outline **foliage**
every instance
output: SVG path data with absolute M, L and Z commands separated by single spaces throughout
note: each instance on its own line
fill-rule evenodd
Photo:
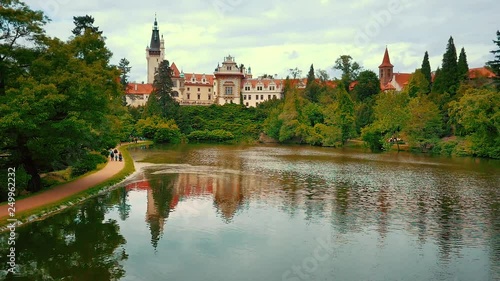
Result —
M 325 82 L 329 80 L 330 78 L 326 70 L 320 69 L 318 69 L 315 76 L 319 78 L 321 82 Z
M 172 78 L 172 69 L 170 68 L 169 61 L 165 60 L 159 64 L 158 71 L 155 77 L 153 85 L 154 89 L 153 93 L 150 96 L 146 105 L 146 107 L 143 113 L 143 118 L 154 116 L 161 116 L 167 119 L 173 119 L 177 121 L 179 120 L 180 107 L 177 101 L 171 96 L 172 92 L 173 83 Z
M 468 79 L 468 75 L 469 69 L 467 61 L 466 53 L 464 48 L 462 48 L 458 59 L 457 66 L 457 72 L 458 78 L 460 81 Z
M 413 98 L 423 94 L 427 94 L 429 89 L 429 84 L 426 78 L 421 69 L 417 69 L 411 76 L 408 83 L 409 84 L 405 87 L 405 91 L 407 91 L 409 96 Z
M 486 89 L 469 89 L 459 101 L 450 102 L 450 115 L 452 123 L 458 125 L 462 128 L 456 131 L 457 135 L 465 136 L 465 139 L 471 143 L 468 153 L 475 156 L 495 158 L 500 158 L 500 96 L 498 92 Z
M 21 195 L 26 189 L 31 176 L 27 173 L 23 166 L 15 167 L 15 196 Z M 7 184 L 0 185 L 0 202 L 4 202 L 8 200 L 8 191 L 9 193 L 8 186 L 9 188 L 8 181 L 8 169 L 0 169 L 0 181 Z
M 498 92 L 499 90 L 500 92 L 500 31 L 497 31 L 496 34 L 497 35 L 497 39 L 492 42 L 496 44 L 497 48 L 496 50 L 492 50 L 491 52 L 494 56 L 493 60 L 487 62 L 487 64 L 492 70 L 496 75 L 495 80 Z
M 354 95 L 356 98 L 356 100 L 363 101 L 370 97 L 377 95 L 380 91 L 380 81 L 376 73 L 370 70 L 366 70 L 359 73 L 357 85 L 354 88 Z
M 408 142 L 410 146 L 425 152 L 431 150 L 435 144 L 439 141 L 439 137 L 442 132 L 442 120 L 439 109 L 426 95 L 420 95 L 412 99 L 411 99 L 408 105 L 409 119 L 407 124 L 403 130 L 408 138 Z
M 224 142 L 235 139 L 234 138 L 234 136 L 231 132 L 220 129 L 216 130 L 209 131 L 207 130 L 199 131 L 193 131 L 186 137 L 188 138 L 190 142 L 196 141 L 197 142 Z
M 336 59 L 333 69 L 342 71 L 342 73 L 341 80 L 346 87 L 347 91 L 350 84 L 350 83 L 358 79 L 359 74 L 362 69 L 360 65 L 356 62 L 354 62 L 352 57 L 349 55 L 341 55 L 340 57 Z
M 436 74 L 435 82 L 433 86 L 432 91 L 438 94 L 442 94 L 446 92 L 453 96 L 456 92 L 458 88 L 459 82 L 459 77 L 457 61 L 457 54 L 453 39 L 454 38 L 450 37 L 448 43 L 446 50 L 443 56 L 442 63 L 441 71 Z
M 430 92 L 430 87 L 432 83 L 431 68 L 429 60 L 429 56 L 427 50 L 424 55 L 424 56 L 421 67 L 421 72 L 426 80 L 428 84 L 428 88 L 426 93 Z
M 50 20 L 40 11 L 35 11 L 29 8 L 24 2 L 17 0 L 10 0 L 8 1 L 2 1 L 0 12 L 0 26 L 1 30 L 0 37 L 0 95 L 4 95 L 8 86 L 30 66 L 34 58 L 39 55 L 43 48 L 42 43 L 45 37 L 45 31 L 43 27 Z M 27 47 L 26 42 L 32 43 L 34 48 Z
M 289 74 L 290 72 L 291 77 L 293 77 L 293 79 L 297 79 L 301 78 L 302 74 L 302 70 L 301 70 L 297 67 L 296 67 L 292 69 L 289 69 Z
M 307 76 L 307 82 L 306 86 L 308 86 L 315 81 L 315 73 L 313 64 L 311 64 L 310 69 Z
M 72 167 L 71 171 L 71 175 L 72 177 L 76 177 L 84 174 L 95 169 L 96 169 L 97 165 L 103 163 L 104 163 L 108 160 L 103 155 L 99 154 L 92 153 L 88 153 L 82 158 L 74 165 Z
M 362 139 L 367 145 L 370 149 L 372 151 L 377 152 L 383 150 L 384 146 L 384 133 L 376 126 L 367 126 L 362 129 L 361 133 Z
M 129 67 L 130 63 L 126 58 L 122 58 L 119 63 L 118 68 L 120 71 L 120 82 L 124 88 L 125 89 L 126 88 L 128 83 L 129 83 L 128 79 L 128 75 L 130 72 L 131 68 L 130 65 Z
M 92 16 L 86 15 L 84 16 L 77 16 L 73 17 L 75 27 L 72 31 L 73 36 L 79 36 L 84 34 L 85 32 L 90 31 L 91 33 L 95 33 L 102 34 L 102 31 L 99 31 L 99 27 L 95 27 L 93 26 L 94 22 L 94 18 Z
M 339 88 L 336 93 L 336 101 L 332 103 L 325 107 L 325 124 L 334 127 L 338 128 L 340 131 L 340 140 L 343 145 L 347 140 L 355 135 L 355 118 L 354 105 L 349 95 L 343 88 Z
M 135 130 L 138 135 L 146 138 L 151 139 L 158 143 L 180 143 L 182 135 L 180 130 L 177 125 L 173 119 L 167 120 L 159 116 L 154 116 L 144 119 L 140 119 L 135 126 Z

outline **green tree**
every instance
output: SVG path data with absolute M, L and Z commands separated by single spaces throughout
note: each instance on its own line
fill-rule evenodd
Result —
M 466 53 L 464 48 L 462 48 L 460 53 L 458 61 L 457 66 L 458 77 L 460 81 L 468 79 L 468 75 L 469 69 L 467 61 Z
M 9 161 L 12 166 L 23 165 L 31 177 L 28 187 L 29 192 L 41 190 L 40 172 L 63 168 L 73 164 L 93 150 L 99 151 L 115 145 L 118 140 L 117 131 L 111 126 L 117 118 L 114 112 L 115 107 L 119 107 L 121 90 L 115 78 L 119 76 L 117 69 L 110 66 L 108 61 L 104 58 L 89 64 L 85 58 L 78 55 L 81 49 L 86 47 L 81 43 L 95 41 L 93 34 L 87 33 L 66 43 L 56 39 L 45 39 L 47 47 L 42 55 L 35 59 L 25 76 L 19 77 L 7 90 L 6 95 L 0 98 L 0 133 L 4 139 L 0 144 L 0 151 L 10 154 Z M 102 53 L 109 52 L 103 44 L 105 50 L 97 50 Z
M 312 84 L 315 80 L 315 73 L 314 69 L 313 64 L 311 64 L 310 69 L 307 76 L 307 82 L 306 87 Z
M 319 68 L 316 72 L 316 76 L 318 77 L 321 82 L 325 82 L 329 80 L 330 78 L 326 70 L 320 69 Z
M 455 133 L 460 136 L 464 136 L 471 145 L 467 154 L 475 156 L 495 158 L 500 158 L 500 96 L 498 92 L 486 89 L 477 89 L 469 88 L 463 96 L 457 101 L 450 102 L 450 119 L 452 123 L 456 125 L 460 129 Z
M 336 94 L 336 102 L 333 103 L 326 107 L 325 118 L 325 124 L 330 125 L 336 127 L 340 129 L 341 137 L 341 143 L 345 144 L 347 140 L 355 135 L 355 117 L 354 104 L 350 96 L 344 88 L 339 87 Z
M 435 82 L 433 86 L 432 91 L 438 94 L 449 93 L 453 97 L 458 89 L 459 81 L 458 77 L 457 54 L 453 39 L 451 36 L 448 41 L 448 44 L 442 60 L 442 65 L 440 73 L 436 73 Z
M 383 92 L 378 95 L 374 109 L 374 122 L 370 125 L 370 129 L 365 130 L 365 134 L 368 132 L 379 132 L 383 140 L 382 142 L 387 149 L 391 144 L 386 141 L 390 138 L 400 138 L 400 134 L 403 130 L 408 122 L 409 116 L 407 109 L 409 98 L 408 94 L 404 92 Z M 399 142 L 395 142 L 398 144 L 398 152 L 399 150 Z
M 354 88 L 354 94 L 357 100 L 362 102 L 363 101 L 370 97 L 374 97 L 376 95 L 380 92 L 380 81 L 376 73 L 370 70 L 366 70 L 359 73 L 357 85 Z
M 92 24 L 94 24 L 94 19 L 93 17 L 89 15 L 84 15 L 86 16 L 77 16 L 73 17 L 75 27 L 72 31 L 73 35 L 76 36 L 82 35 L 87 31 L 94 33 L 102 34 L 102 31 L 99 31 L 99 27 L 96 27 Z
M 430 92 L 430 86 L 431 88 L 432 83 L 431 68 L 429 60 L 429 56 L 427 50 L 424 55 L 424 56 L 421 67 L 421 71 L 428 83 L 429 87 L 429 90 L 428 88 L 427 92 Z
M 407 86 L 405 88 L 405 92 L 406 90 L 411 98 L 415 97 L 419 95 L 426 94 L 428 93 L 429 85 L 428 81 L 423 73 L 420 69 L 417 69 L 411 76 Z
M 337 58 L 334 64 L 333 69 L 342 71 L 341 81 L 343 82 L 346 88 L 347 91 L 349 88 L 350 83 L 358 79 L 359 74 L 362 69 L 360 65 L 356 62 L 354 62 L 352 57 L 349 55 L 342 55 L 338 58 Z
M 128 77 L 129 72 L 130 74 L 131 68 L 129 65 L 130 63 L 126 58 L 122 58 L 119 63 L 118 68 L 120 71 L 120 82 L 124 88 L 124 90 L 127 86 L 129 82 L 128 79 L 129 75 Z
M 442 132 L 442 120 L 439 109 L 426 95 L 420 95 L 410 100 L 408 105 L 409 119 L 407 125 L 404 129 L 404 131 L 407 135 L 410 146 L 420 149 L 422 151 L 428 151 L 437 143 Z
M 289 72 L 291 76 L 293 79 L 297 79 L 301 78 L 302 74 L 302 70 L 298 69 L 298 67 L 293 68 L 295 69 L 289 69 Z
M 0 95 L 4 95 L 9 84 L 26 71 L 36 57 L 42 50 L 45 31 L 43 27 L 50 20 L 40 11 L 35 11 L 30 9 L 24 2 L 17 0 L 11 0 L 7 1 L 2 1 L 0 11 L 0 26 L 1 30 L 0 35 Z M 29 46 L 26 42 L 30 42 L 34 46 Z
M 496 75 L 495 80 L 498 92 L 499 90 L 500 92 L 500 31 L 497 31 L 496 34 L 497 35 L 497 39 L 492 41 L 496 44 L 497 48 L 496 50 L 492 50 L 491 52 L 494 56 L 493 60 L 487 62 L 487 64 L 492 70 Z
M 153 103 L 157 101 L 158 105 L 161 110 L 161 114 L 164 118 L 178 120 L 179 116 L 179 105 L 177 101 L 171 96 L 172 92 L 173 83 L 172 78 L 173 73 L 168 60 L 163 60 L 160 64 L 158 68 L 158 72 L 155 76 L 153 85 L 154 89 L 154 96 L 153 93 L 150 97 L 150 99 L 153 99 Z M 148 103 L 149 106 L 149 99 Z

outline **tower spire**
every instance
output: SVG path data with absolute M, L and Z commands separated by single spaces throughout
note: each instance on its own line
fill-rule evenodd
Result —
M 386 46 L 385 52 L 382 63 L 379 67 L 379 68 L 386 67 L 393 67 L 393 65 L 391 64 L 389 55 L 387 45 Z

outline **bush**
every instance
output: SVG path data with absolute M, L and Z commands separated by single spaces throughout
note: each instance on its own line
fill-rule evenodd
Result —
M 378 129 L 373 127 L 373 126 L 369 126 L 362 129 L 362 139 L 368 146 L 372 151 L 379 151 L 383 150 L 384 146 L 383 137 L 382 132 Z
M 181 138 L 182 136 L 180 131 L 176 124 L 172 122 L 166 122 L 168 123 L 163 123 L 158 125 L 156 129 L 156 131 L 154 135 L 154 141 L 157 143 L 172 143 L 176 144 L 181 142 Z
M 81 159 L 76 164 L 72 166 L 71 175 L 72 177 L 76 177 L 84 174 L 95 169 L 96 169 L 97 165 L 103 163 L 107 162 L 107 158 L 100 154 L 98 154 L 90 153 L 86 155 Z
M 15 195 L 17 196 L 21 194 L 26 189 L 28 185 L 28 181 L 30 180 L 31 176 L 25 171 L 24 167 L 20 166 L 21 167 L 16 167 L 15 172 Z M 0 170 L 0 180 L 2 183 L 0 186 L 0 202 L 7 201 L 9 192 L 8 187 L 8 169 L 6 168 Z
M 219 129 L 211 131 L 207 130 L 200 130 L 191 132 L 188 136 L 187 136 L 190 141 L 203 142 L 224 142 L 235 139 L 234 138 L 234 136 L 231 132 Z

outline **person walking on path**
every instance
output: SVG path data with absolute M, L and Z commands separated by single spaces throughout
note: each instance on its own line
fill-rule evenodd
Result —
M 110 154 L 111 161 L 115 161 L 114 160 L 115 155 L 113 149 L 112 151 L 111 149 Z
M 122 152 L 119 152 L 118 157 L 120 162 L 122 162 L 123 158 L 122 154 L 120 153 Z

